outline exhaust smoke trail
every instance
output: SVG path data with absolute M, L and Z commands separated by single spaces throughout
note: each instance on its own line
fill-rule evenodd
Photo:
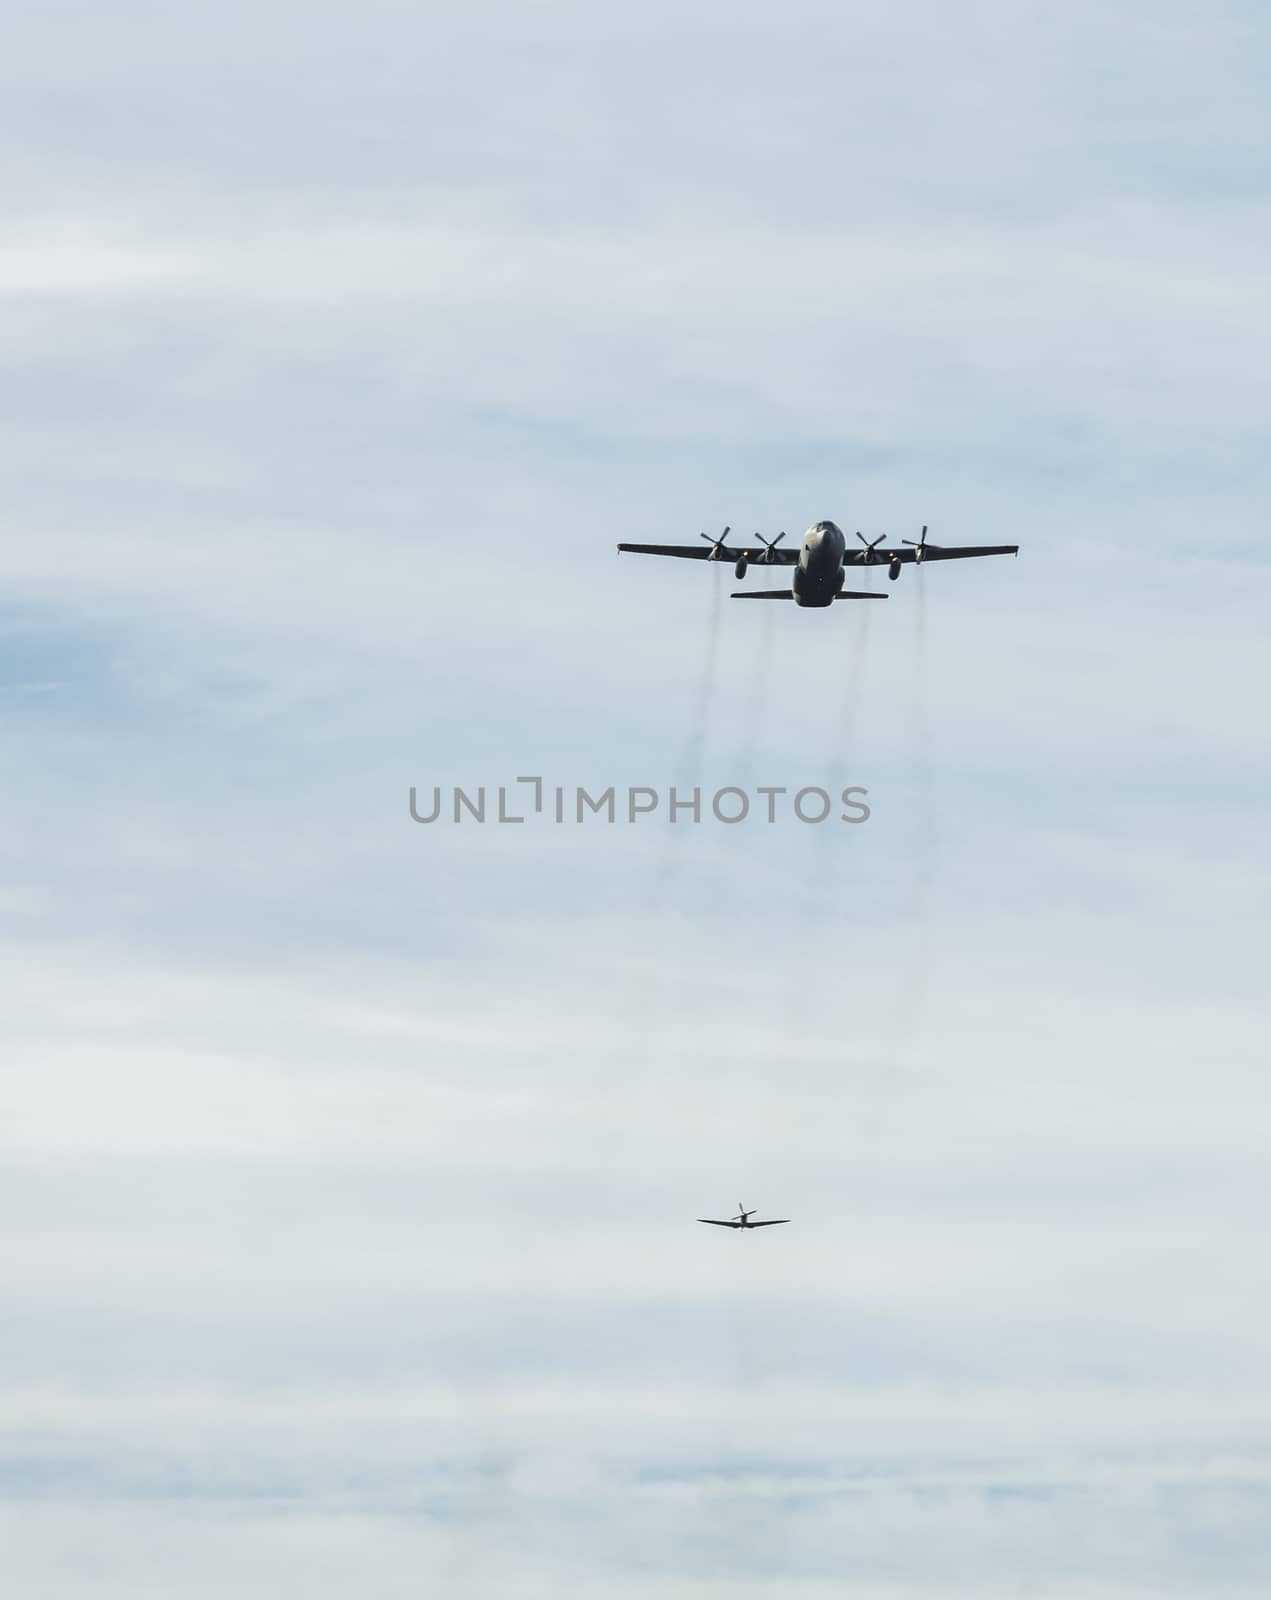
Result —
M 623 1044 L 627 1065 L 619 1088 L 610 1145 L 616 1171 L 631 1148 L 633 1117 L 650 1098 L 647 1077 L 665 1054 L 664 1037 L 682 1019 L 685 979 L 676 968 L 662 964 L 648 985 L 637 984 L 625 999 L 626 1021 Z M 676 787 L 685 795 L 699 784 L 715 698 L 722 622 L 723 575 L 717 566 L 711 575 L 712 588 L 701 665 L 692 699 L 688 729 L 674 770 Z M 654 918 L 670 915 L 682 857 L 682 835 L 690 831 L 689 824 L 666 822 L 661 849 L 644 874 L 637 895 L 637 927 L 643 928 Z
M 714 696 L 722 610 L 723 584 L 718 565 L 714 565 L 711 603 L 703 663 L 694 698 L 688 734 L 676 771 L 686 780 L 686 787 L 691 787 L 699 775 L 708 729 L 709 716 Z
M 898 965 L 895 996 L 888 1010 L 875 1070 L 876 1093 L 870 1096 L 873 1121 L 871 1145 L 877 1146 L 903 1087 L 900 1078 L 910 1051 L 921 1030 L 933 953 L 931 946 L 930 905 L 937 874 L 940 842 L 930 719 L 927 596 L 922 566 L 915 566 L 916 594 L 910 636 L 911 684 L 908 698 L 913 781 L 909 852 L 914 871 L 896 921 L 906 935 L 904 958 Z
M 702 664 L 692 701 L 688 731 L 674 770 L 677 788 L 686 795 L 699 783 L 715 694 L 722 614 L 723 582 L 719 567 L 712 571 L 712 592 Z M 684 827 L 668 823 L 663 852 L 646 876 L 640 902 L 641 911 L 647 914 L 661 909 L 666 903 L 673 887 L 679 862 L 678 846 Z
M 832 757 L 832 775 L 841 776 L 852 746 L 857 727 L 857 717 L 863 697 L 871 623 L 874 609 L 871 605 L 862 605 L 859 618 L 853 616 L 854 626 L 849 639 L 842 700 L 836 740 Z M 862 586 L 869 591 L 873 590 L 872 571 L 866 567 Z
M 911 784 L 904 848 L 905 881 L 901 882 L 893 923 L 904 943 L 889 959 L 877 997 L 891 990 L 881 1007 L 872 1059 L 845 1061 L 829 1082 L 809 1081 L 802 1097 L 786 1092 L 771 1114 L 794 1135 L 799 1127 L 819 1123 L 841 1127 L 850 1139 L 862 1194 L 873 1188 L 868 1170 L 882 1160 L 885 1138 L 903 1088 L 902 1077 L 923 1024 L 932 954 L 929 917 L 939 855 L 938 825 L 929 706 L 928 615 L 924 576 L 920 565 L 913 572 L 916 588 L 908 621 L 908 679 L 898 700 L 903 709 Z M 850 681 L 845 684 L 834 755 L 836 788 L 861 776 L 847 769 L 856 754 L 868 664 L 868 618 L 863 618 L 849 657 Z M 841 845 L 819 853 L 809 891 L 806 936 L 815 944 L 818 930 L 832 932 L 843 895 Z
M 849 612 L 850 631 L 844 665 L 838 713 L 834 727 L 827 768 L 827 785 L 836 803 L 844 787 L 860 777 L 850 770 L 859 742 L 859 723 L 866 685 L 873 606 L 863 602 Z M 805 918 L 810 930 L 821 922 L 838 898 L 840 861 L 852 832 L 837 824 L 818 831 L 810 842 L 812 865 L 807 882 Z M 863 588 L 873 589 L 872 570 L 866 567 L 862 575 Z
M 827 960 L 841 959 L 846 971 L 851 958 L 846 936 L 845 883 L 853 868 L 849 857 L 868 833 L 834 821 L 795 838 L 797 845 L 809 851 L 794 884 L 798 949 L 792 952 L 796 960 L 806 951 L 819 951 Z M 757 1097 L 755 1113 L 765 1139 L 796 1143 L 801 1134 L 819 1126 L 856 1127 L 854 1062 L 844 1062 L 824 1080 L 825 1064 L 787 1070 L 779 1081 L 769 1076 L 765 1093 Z M 833 720 L 827 722 L 825 782 L 838 810 L 838 798 L 845 786 L 863 778 L 855 763 L 859 756 L 875 607 L 870 602 L 846 603 L 832 621 L 850 629 L 843 654 Z M 767 1031 L 774 1052 L 781 1050 L 788 1028 L 778 995 L 771 998 L 778 1008 Z M 861 572 L 861 587 L 872 591 L 874 574 L 868 566 Z
M 754 764 L 766 714 L 776 622 L 773 606 L 764 605 L 759 625 L 760 631 L 747 682 L 743 691 L 743 711 L 747 719 L 736 759 L 736 780 L 746 784 L 752 779 Z

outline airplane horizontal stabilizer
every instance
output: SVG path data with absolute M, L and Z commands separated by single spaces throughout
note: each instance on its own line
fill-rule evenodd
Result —
M 759 591 L 740 591 L 732 592 L 730 598 L 775 599 L 783 599 L 788 600 L 793 599 L 793 591 L 789 588 L 775 590 Z
M 890 597 L 885 593 L 870 591 L 852 591 L 842 590 L 834 597 L 839 600 L 852 599 L 877 599 L 886 600 Z

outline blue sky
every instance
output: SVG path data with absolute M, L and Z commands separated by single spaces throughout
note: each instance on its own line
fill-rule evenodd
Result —
M 1268 415 L 1266 19 L 1254 5 L 640 7 L 229 4 L 60 6 L 15 22 L 4 58 L 0 622 L 3 1015 L 0 1537 L 23 1592 L 49 1600 L 172 1595 L 634 1596 L 1107 1597 L 1262 1595 L 1271 1576 L 1271 1373 L 1262 1232 L 1268 1194 L 1266 754 Z M 508 783 L 527 771 L 570 786 L 863 783 L 874 812 L 861 828 L 417 827 L 407 788 Z M 851 532 L 1021 544 L 1021 559 L 906 572 L 886 603 L 813 613 L 719 601 L 732 574 L 615 556 L 616 541 L 801 528 L 828 515 Z M 693 1225 L 738 1200 L 797 1220 L 752 1242 Z

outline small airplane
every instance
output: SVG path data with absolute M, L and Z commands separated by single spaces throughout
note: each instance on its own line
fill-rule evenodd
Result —
M 726 560 L 734 562 L 735 577 L 742 581 L 750 564 L 795 567 L 791 588 L 732 592 L 732 598 L 792 599 L 801 607 L 826 607 L 841 599 L 887 599 L 886 594 L 845 589 L 847 567 L 886 565 L 889 579 L 897 579 L 904 564 L 1018 553 L 1018 545 L 943 547 L 927 543 L 927 525 L 923 526 L 920 541 L 901 540 L 902 547 L 881 548 L 885 535 L 868 542 L 859 531 L 855 534 L 864 549 L 849 551 L 843 531 L 832 521 L 821 521 L 806 530 L 798 550 L 776 548 L 786 536 L 783 532 L 770 541 L 755 533 L 762 554 L 748 547 L 731 547 L 726 543 L 731 530 L 728 526 L 717 540 L 702 532 L 707 547 L 632 543 L 618 543 L 618 551 L 711 561 Z
M 772 1219 L 765 1221 L 751 1222 L 750 1218 L 756 1215 L 756 1209 L 746 1210 L 739 1202 L 739 1216 L 731 1220 L 715 1219 L 696 1219 L 702 1223 L 734 1229 L 747 1230 L 786 1223 L 792 1219 Z

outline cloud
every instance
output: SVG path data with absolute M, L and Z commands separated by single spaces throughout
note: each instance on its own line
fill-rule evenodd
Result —
M 0 1094 L 0 1230 L 8 1271 L 0 1526 L 18 1586 L 38 1595 L 273 1594 L 635 1595 L 1063 1596 L 1065 1600 L 1264 1593 L 1269 1419 L 1260 1219 L 1265 1213 L 1265 572 L 1255 513 L 1266 481 L 1262 17 L 1084 6 L 1047 18 L 1011 6 L 684 9 L 315 7 L 276 1 L 206 17 L 25 18 L 5 53 L 4 508 L 0 689 L 9 776 L 0 805 L 0 959 L 7 978 Z M 615 556 L 616 540 L 800 527 L 828 513 L 849 530 L 1021 543 L 1021 560 L 906 573 L 871 618 L 722 605 L 702 727 L 692 728 L 719 572 Z M 417 827 L 405 812 L 409 785 L 675 783 L 693 730 L 702 784 L 865 782 L 874 812 L 866 828 Z M 693 1221 L 743 1197 L 793 1225 L 739 1240 Z

